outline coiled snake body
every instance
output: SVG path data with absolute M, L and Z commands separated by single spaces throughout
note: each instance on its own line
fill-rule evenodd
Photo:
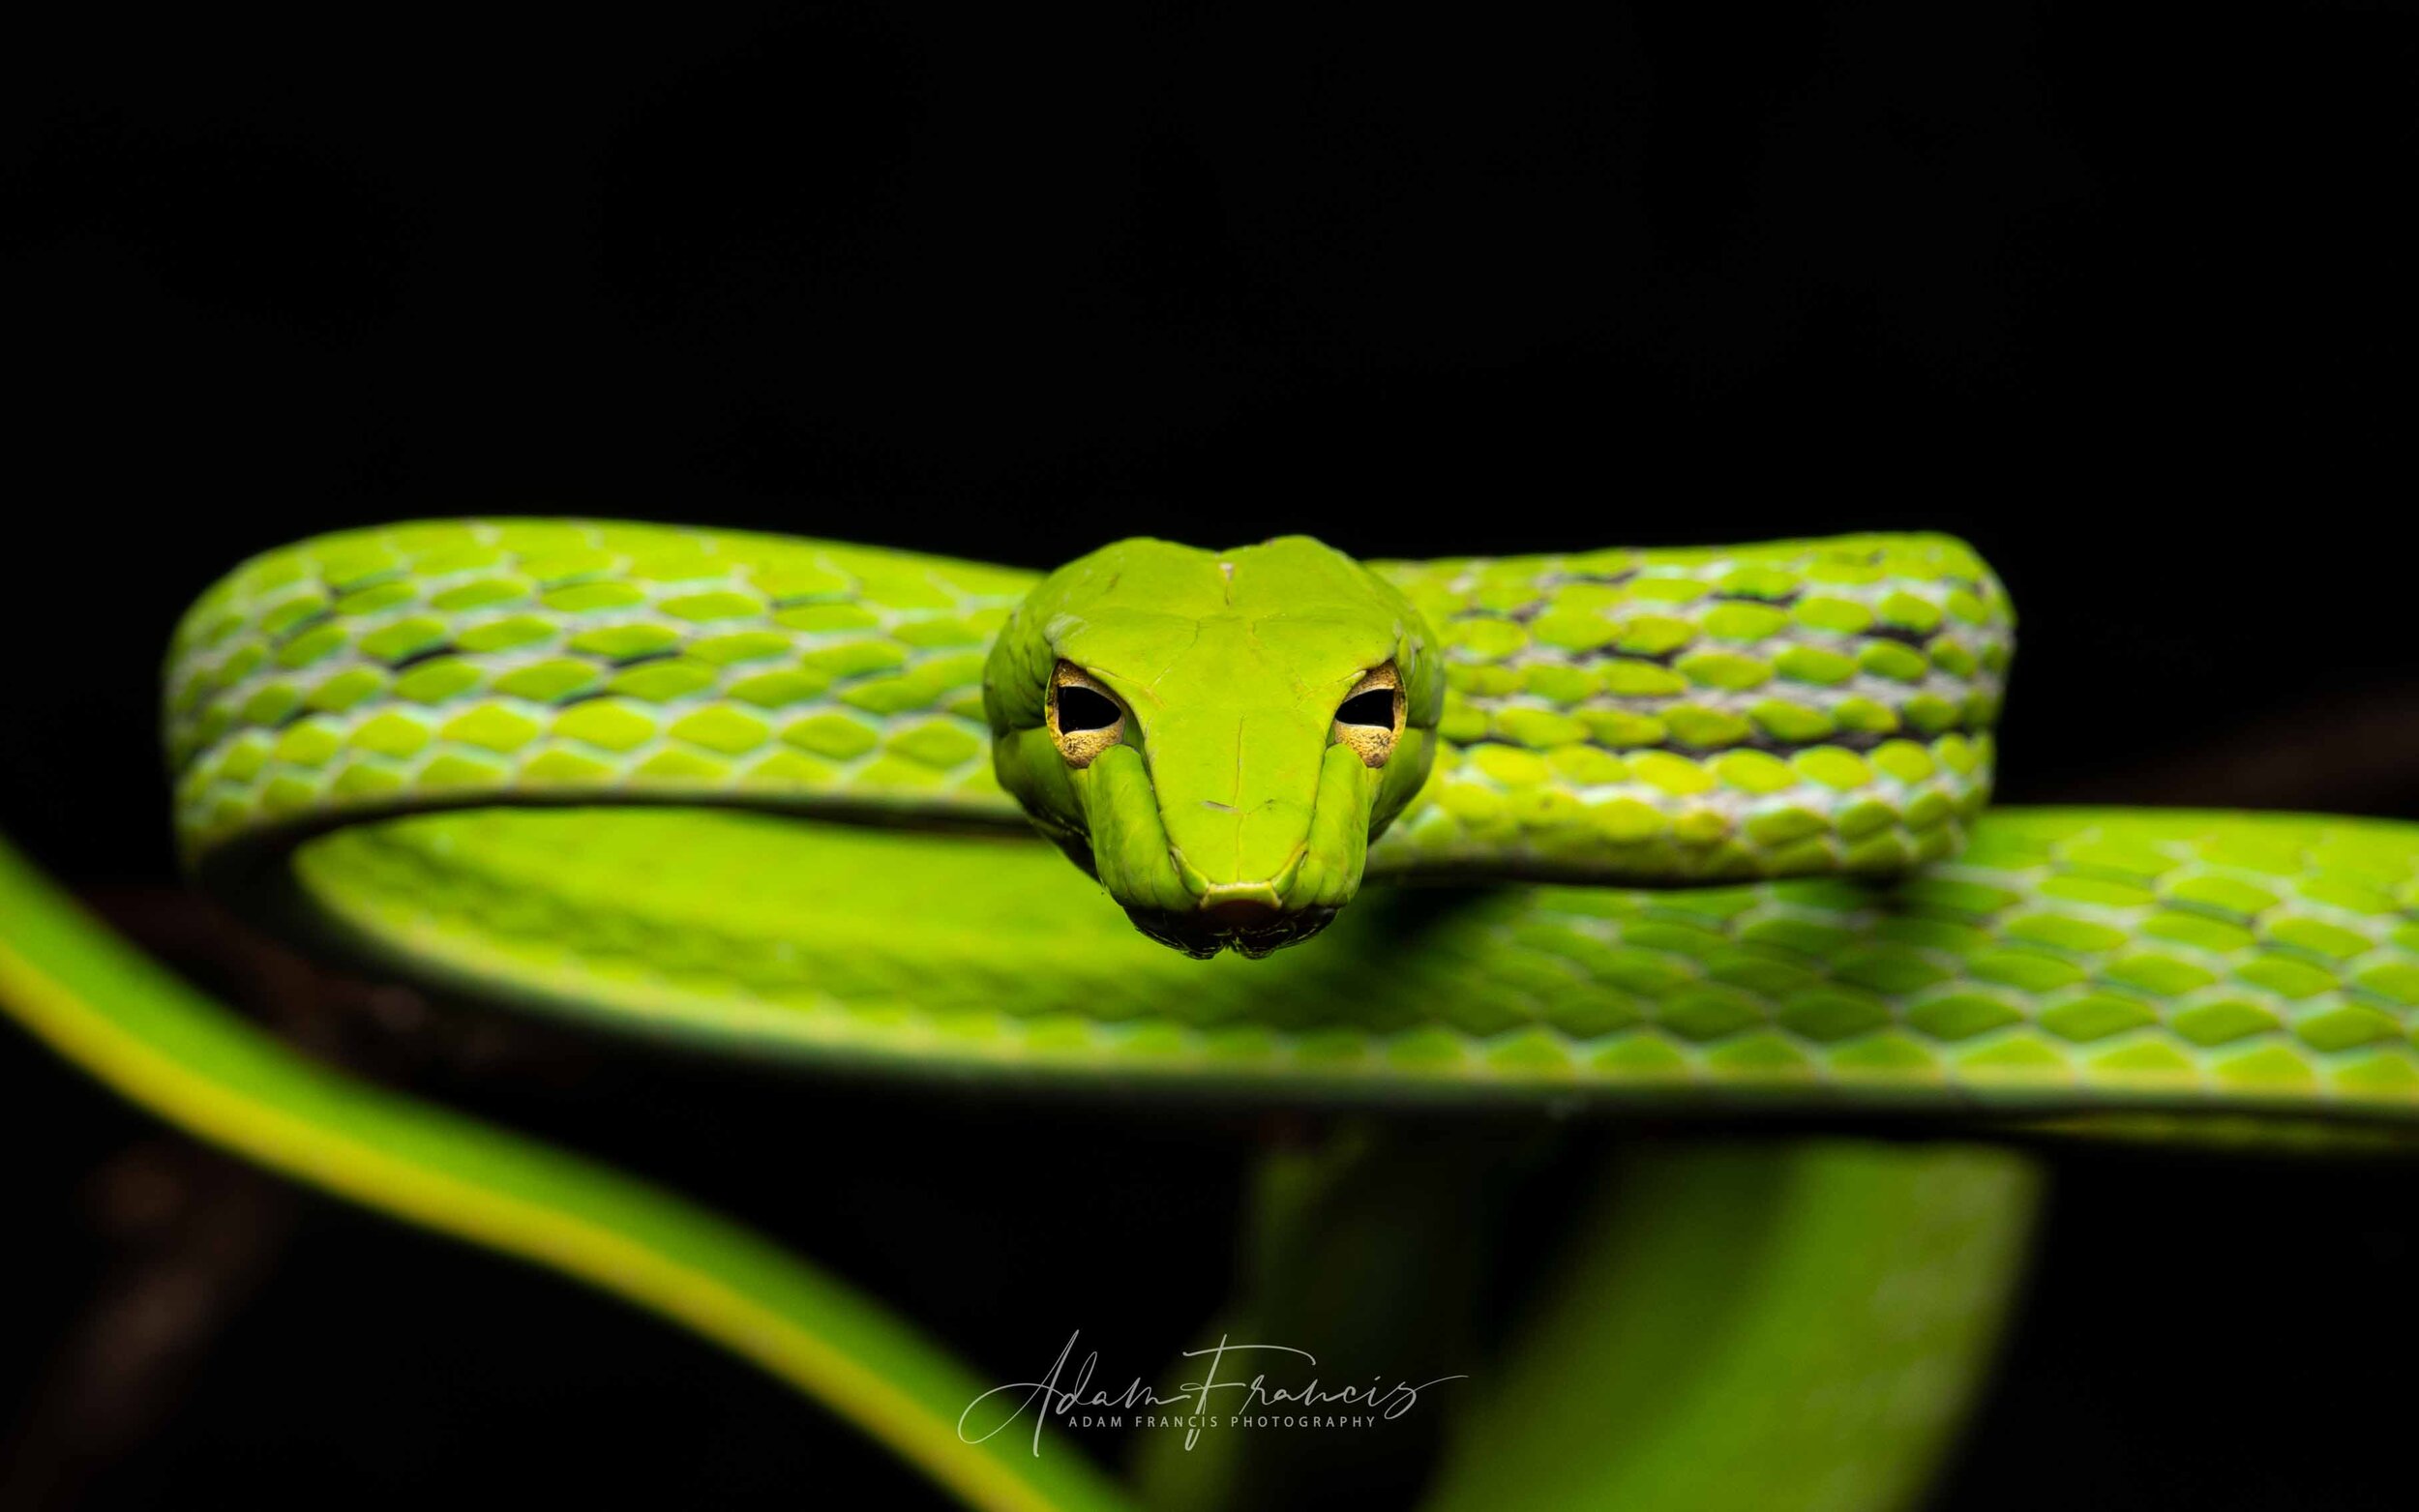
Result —
M 1047 576 L 829 542 L 626 524 L 511 520 L 417 524 L 326 537 L 253 560 L 207 593 L 182 623 L 168 662 L 167 721 L 178 832 L 195 874 L 264 916 L 397 969 L 533 1008 L 762 1057 L 1375 1110 L 1419 1102 L 1885 1123 L 1901 1130 L 2400 1131 L 2419 1112 L 2419 834 L 2386 822 L 2176 811 L 1985 811 L 2013 615 L 1986 566 L 1945 537 L 1896 537 L 1364 566 L 1300 538 L 1222 553 L 1121 542 Z M 740 1349 L 858 1421 L 972 1501 L 1087 1505 L 1114 1496 L 1080 1460 L 950 1432 L 968 1379 L 852 1292 L 712 1218 L 587 1165 L 302 1063 L 111 943 L 1 854 L 0 994 L 38 1034 L 164 1115 L 308 1180 L 590 1279 Z M 1477 1457 L 1535 1450 L 1572 1489 L 1626 1505 L 1884 1505 L 1913 1489 L 1986 1344 L 2030 1192 L 2020 1161 L 1994 1149 L 1778 1146 L 1760 1162 L 1726 1154 L 1664 1193 L 1666 1237 L 1694 1204 L 1761 1201 L 1780 1215 L 1742 1287 L 1851 1289 L 1916 1261 L 1951 1300 L 1893 1348 L 1851 1317 L 1753 1327 L 1753 1304 L 1687 1358 L 1709 1404 L 1739 1379 L 1856 1379 L 1867 1389 L 1753 1438 L 1756 1470 L 1707 1470 L 1741 1422 L 1658 1380 L 1658 1438 L 1574 1468 L 1536 1381 L 1598 1327 L 1637 1354 L 1642 1301 L 1571 1299 L 1553 1335 L 1478 1408 L 1437 1496 L 1484 1505 Z M 1627 1229 L 1594 1289 L 1651 1291 L 1657 1272 Z

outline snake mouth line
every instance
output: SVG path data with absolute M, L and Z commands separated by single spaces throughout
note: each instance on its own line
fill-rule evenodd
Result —
M 1180 911 L 1128 906 L 1128 917 L 1142 934 L 1197 959 L 1211 959 L 1227 949 L 1255 960 L 1310 938 L 1324 930 L 1339 910 L 1328 905 L 1282 911 L 1259 907 L 1229 906 Z

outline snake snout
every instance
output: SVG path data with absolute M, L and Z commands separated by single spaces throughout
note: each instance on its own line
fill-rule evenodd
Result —
M 1275 922 L 1282 912 L 1281 898 L 1268 885 L 1232 885 L 1212 888 L 1204 896 L 1199 910 L 1221 928 L 1250 931 L 1265 929 Z
M 1255 960 L 1311 937 L 1325 928 L 1337 910 L 1328 906 L 1286 909 L 1279 894 L 1267 884 L 1239 884 L 1207 892 L 1196 908 L 1179 910 L 1128 906 L 1129 918 L 1144 934 L 1196 958 L 1208 959 L 1229 949 Z

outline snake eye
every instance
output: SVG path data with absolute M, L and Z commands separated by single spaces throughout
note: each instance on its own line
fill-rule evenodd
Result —
M 1369 768 L 1382 767 L 1390 756 L 1404 726 L 1406 700 L 1396 667 L 1390 661 L 1365 673 L 1348 694 L 1334 714 L 1332 739 L 1353 749 Z
M 1067 685 L 1059 690 L 1059 727 L 1063 735 L 1108 728 L 1122 717 L 1121 712 L 1113 700 L 1081 686 Z
M 1125 707 L 1108 688 L 1068 662 L 1060 661 L 1055 668 L 1046 711 L 1048 726 L 1055 744 L 1071 768 L 1085 768 L 1103 752 L 1122 741 L 1126 717 Z
M 1389 689 L 1373 689 L 1352 697 L 1336 711 L 1335 719 L 1341 724 L 1384 727 L 1390 727 L 1393 716 L 1393 695 Z

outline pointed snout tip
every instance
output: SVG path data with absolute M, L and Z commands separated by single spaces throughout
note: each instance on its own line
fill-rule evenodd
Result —
M 1283 894 L 1272 881 L 1211 884 L 1203 891 L 1198 902 L 1198 909 L 1218 927 L 1244 930 L 1266 927 L 1275 922 L 1284 910 Z
M 1246 957 L 1260 958 L 1320 933 L 1337 911 L 1330 905 L 1307 906 L 1288 896 L 1298 869 L 1290 867 L 1275 879 L 1201 882 L 1194 891 L 1191 906 L 1171 909 L 1128 906 L 1128 914 L 1143 934 L 1195 957 L 1208 958 L 1230 950 Z
M 1234 913 L 1240 917 L 1258 912 L 1280 913 L 1287 909 L 1289 896 L 1300 879 L 1307 846 L 1298 843 L 1272 872 L 1257 874 L 1247 871 L 1238 877 L 1236 868 L 1222 876 L 1196 867 L 1180 849 L 1176 852 L 1177 867 L 1185 888 L 1193 897 L 1196 908 L 1205 914 Z

